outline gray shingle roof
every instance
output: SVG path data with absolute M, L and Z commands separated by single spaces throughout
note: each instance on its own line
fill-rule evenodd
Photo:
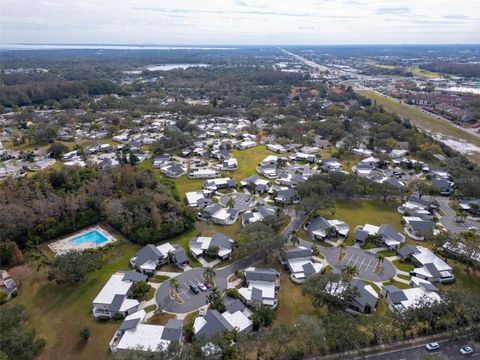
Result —
M 136 318 L 134 319 L 124 320 L 119 328 L 120 331 L 124 331 L 135 328 L 137 326 L 141 319 L 140 318 Z
M 355 229 L 354 238 L 357 241 L 365 241 L 367 238 L 369 234 L 368 232 L 360 228 Z
M 288 259 L 301 258 L 311 257 L 312 255 L 311 250 L 307 248 L 303 248 L 297 247 L 295 248 L 293 248 L 286 251 L 286 255 Z
M 138 272 L 134 270 L 132 270 L 127 272 L 126 272 L 123 278 L 124 281 L 138 282 L 142 281 L 146 281 L 148 278 L 147 276 Z
M 310 221 L 308 225 L 308 229 L 311 231 L 313 231 L 320 230 L 318 229 L 324 230 L 330 227 L 330 225 L 327 221 L 327 220 L 322 217 L 316 217 Z
M 210 246 L 217 246 L 222 247 L 227 249 L 231 249 L 233 246 L 233 240 L 232 240 L 225 235 L 219 232 L 216 232 L 212 237 L 210 244 Z
M 255 268 L 254 270 L 249 270 L 245 271 L 245 276 L 247 281 L 267 281 L 272 282 L 276 280 L 278 274 L 276 270 L 270 269 Z
M 164 255 L 153 245 L 152 244 L 148 244 L 138 251 L 136 255 L 136 259 L 135 262 L 137 266 L 141 266 L 149 260 L 156 261 Z
M 263 292 L 262 290 L 255 287 L 253 287 L 252 290 L 252 299 L 256 301 L 262 302 L 263 300 Z
M 219 333 L 226 331 L 232 331 L 233 328 L 220 313 L 216 310 L 209 310 L 204 317 L 206 324 L 197 332 L 196 336 L 200 337 L 209 338 Z
M 223 303 L 225 307 L 225 310 L 229 312 L 230 313 L 234 313 L 238 311 L 241 311 L 245 309 L 245 305 L 239 300 L 228 296 L 224 298 Z
M 181 338 L 182 334 L 182 329 L 183 323 L 181 320 L 175 319 L 170 319 L 166 324 L 162 333 L 162 339 L 165 340 L 179 342 Z
M 408 299 L 402 290 L 398 290 L 400 291 L 391 292 L 390 291 L 388 296 L 389 296 L 393 304 L 398 304 L 402 302 L 400 301 L 404 301 Z
M 397 254 L 400 256 L 404 257 L 408 257 L 417 252 L 418 252 L 416 246 L 408 245 L 397 250 Z
M 378 299 L 375 296 L 365 289 L 365 284 L 362 280 L 356 279 L 351 280 L 351 285 L 355 287 L 358 291 L 358 295 L 355 299 L 355 301 L 359 303 L 362 307 L 368 305 L 371 309 L 375 308 Z
M 175 249 L 173 253 L 174 255 L 176 264 L 183 264 L 188 262 L 188 258 L 186 254 L 184 249 L 180 247 L 179 247 Z
M 313 274 L 316 272 L 314 266 L 313 268 L 313 264 L 309 262 L 309 263 L 304 264 L 302 267 L 306 276 Z
M 108 308 L 108 311 L 114 313 L 119 311 L 123 302 L 125 298 L 125 295 L 116 294 L 113 299 L 111 303 Z
M 380 234 L 383 236 L 386 236 L 400 242 L 403 241 L 403 236 L 397 231 L 389 224 L 382 224 L 378 232 Z

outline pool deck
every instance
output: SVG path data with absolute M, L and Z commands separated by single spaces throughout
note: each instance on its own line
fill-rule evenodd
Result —
M 57 254 L 61 254 L 73 250 L 78 250 L 80 251 L 88 249 L 92 249 L 105 246 L 114 242 L 118 240 L 108 232 L 101 227 L 99 225 L 87 228 L 80 231 L 72 234 L 67 237 L 61 239 L 51 243 L 48 246 L 51 250 Z M 96 244 L 91 242 L 86 242 L 74 245 L 71 240 L 92 231 L 97 231 L 107 239 L 106 241 L 100 244 Z

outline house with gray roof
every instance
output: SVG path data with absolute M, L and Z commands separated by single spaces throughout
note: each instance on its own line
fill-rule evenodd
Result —
M 110 342 L 110 348 L 112 352 L 129 350 L 144 351 L 164 351 L 169 347 L 171 343 L 181 343 L 183 326 L 183 321 L 176 319 L 170 319 L 164 326 L 147 324 L 145 322 L 146 311 L 140 310 L 127 316 L 118 329 Z
M 273 199 L 276 204 L 298 204 L 299 202 L 299 198 L 295 190 L 291 188 L 289 189 L 276 191 L 274 195 Z
M 196 337 L 207 339 L 210 339 L 225 332 L 230 332 L 235 329 L 239 334 L 246 334 L 252 331 L 253 328 L 252 313 L 238 300 L 227 297 L 224 300 L 226 310 L 222 314 L 218 310 L 212 309 L 208 310 L 204 317 L 198 316 L 194 322 L 194 333 Z
M 240 187 L 242 188 L 246 188 L 256 193 L 261 193 L 268 192 L 270 188 L 270 183 L 268 180 L 262 179 L 258 176 L 257 175 L 253 175 L 240 182 Z
M 374 288 L 366 283 L 359 279 L 353 279 L 350 285 L 357 289 L 357 295 L 354 299 L 349 306 L 349 308 L 357 312 L 367 314 L 372 313 L 376 308 L 379 297 L 377 293 Z
M 277 211 L 275 207 L 270 206 L 266 205 L 262 205 L 250 210 L 248 210 L 243 213 L 242 218 L 242 225 L 244 226 L 255 223 L 255 222 L 262 221 L 271 216 L 275 216 Z
M 285 251 L 285 264 L 287 269 L 289 270 L 292 281 L 297 283 L 301 283 L 305 281 L 308 276 L 321 272 L 324 267 L 323 264 L 312 261 L 312 254 L 311 249 L 304 247 L 300 246 L 298 247 L 292 248 Z
M 280 283 L 280 275 L 277 270 L 251 267 L 245 270 L 245 287 L 240 288 L 239 292 L 242 299 L 246 304 L 255 308 L 262 306 L 270 306 L 274 308 L 277 306 L 277 294 Z
M 304 229 L 309 233 L 312 239 L 322 241 L 329 237 L 336 238 L 336 237 L 347 238 L 349 234 L 349 225 L 342 221 L 338 220 L 328 220 L 319 216 L 314 218 L 310 221 L 304 225 Z
M 192 238 L 189 243 L 189 250 L 191 255 L 195 258 L 205 255 L 210 247 L 214 247 L 218 248 L 217 257 L 222 260 L 230 258 L 234 245 L 234 241 L 225 235 L 219 232 L 216 232 L 210 237 L 201 236 Z
M 230 225 L 234 224 L 237 220 L 241 212 L 237 209 L 223 206 L 219 203 L 214 203 L 203 208 L 197 216 L 198 220 L 211 222 L 216 224 L 225 225 Z
M 393 312 L 402 313 L 409 309 L 420 308 L 426 306 L 431 303 L 437 303 L 443 301 L 438 291 L 426 289 L 426 287 L 418 286 L 406 289 L 400 289 L 392 285 L 382 286 L 382 293 L 389 308 Z
M 404 216 L 403 219 L 405 222 L 405 232 L 412 238 L 416 240 L 424 240 L 426 236 L 428 236 L 434 233 L 436 224 L 433 220 L 425 220 L 417 216 Z
M 169 242 L 158 246 L 148 244 L 138 251 L 134 257 L 130 259 L 130 264 L 144 274 L 152 275 L 157 268 L 164 265 L 170 261 L 179 267 L 184 267 L 188 262 L 188 258 L 187 258 L 184 250 L 177 245 L 173 246 Z
M 360 225 L 356 226 L 354 234 L 354 240 L 358 243 L 362 245 L 366 243 L 370 239 L 374 239 L 379 243 L 377 244 L 384 246 L 389 249 L 395 249 L 405 242 L 405 236 L 399 232 L 389 224 L 383 224 L 380 226 L 369 224 L 362 226 Z

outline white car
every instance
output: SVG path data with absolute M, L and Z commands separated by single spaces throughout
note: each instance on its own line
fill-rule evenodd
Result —
M 428 351 L 434 351 L 439 349 L 440 347 L 440 346 L 437 342 L 433 342 L 431 343 L 430 343 L 425 346 Z
M 205 316 L 206 312 L 204 308 L 201 308 L 199 311 L 199 317 L 201 317 Z
M 201 282 L 198 283 L 198 288 L 202 291 L 207 291 L 207 287 Z
M 460 348 L 460 353 L 463 355 L 468 355 L 473 353 L 474 351 L 471 346 L 465 345 Z

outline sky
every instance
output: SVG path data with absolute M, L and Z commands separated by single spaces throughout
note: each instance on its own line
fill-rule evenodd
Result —
M 209 45 L 232 45 L 269 44 L 273 45 L 304 44 L 413 44 L 480 43 L 480 0 L 248 0 L 19 0 L 0 0 L 0 44 L 32 43 L 37 44 L 126 44 Z

